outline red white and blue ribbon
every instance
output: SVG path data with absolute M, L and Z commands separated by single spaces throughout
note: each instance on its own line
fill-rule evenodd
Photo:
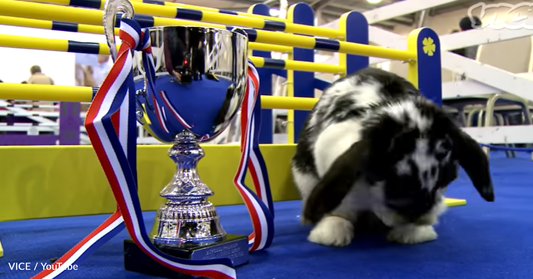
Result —
M 266 166 L 263 158 L 260 152 L 258 140 L 259 138 L 261 109 L 259 91 L 259 80 L 257 71 L 252 63 L 249 61 L 247 90 L 241 110 L 241 150 L 242 154 L 237 174 L 233 180 L 246 205 L 250 214 L 254 231 L 248 238 L 251 251 L 259 250 L 267 248 L 271 245 L 274 233 L 273 216 L 273 205 Z M 256 194 L 245 185 L 245 177 L 248 168 L 255 186 Z
M 135 91 L 132 73 L 132 50 L 142 51 L 148 79 L 155 75 L 149 38 L 135 20 L 122 19 L 119 36 L 122 41 L 115 63 L 95 96 L 87 114 L 85 124 L 87 132 L 109 182 L 118 205 L 117 210 L 101 225 L 55 262 L 55 269 L 45 270 L 33 277 L 37 279 L 46 278 L 56 278 L 74 265 L 80 263 L 102 245 L 117 234 L 125 227 L 133 240 L 145 253 L 162 265 L 181 273 L 210 278 L 236 278 L 236 273 L 229 259 L 195 261 L 172 257 L 159 251 L 150 241 L 145 228 L 137 190 L 136 155 L 136 108 Z M 250 251 L 266 249 L 271 245 L 273 237 L 273 206 L 265 163 L 259 149 L 258 138 L 260 119 L 259 79 L 254 66 L 250 62 L 248 71 L 249 79 L 245 98 L 241 111 L 242 135 L 241 149 L 242 154 L 237 174 L 234 181 L 250 213 L 254 231 L 249 237 Z M 245 185 L 244 180 L 248 166 L 257 191 L 257 195 Z M 155 93 L 154 83 L 149 81 L 147 85 Z

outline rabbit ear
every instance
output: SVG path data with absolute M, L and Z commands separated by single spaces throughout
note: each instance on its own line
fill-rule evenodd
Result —
M 488 158 L 476 141 L 459 128 L 455 128 L 451 134 L 453 145 L 453 153 L 456 158 L 458 158 L 459 163 L 468 175 L 480 195 L 487 201 L 491 202 L 495 200 L 494 191 L 490 171 Z
M 452 156 L 458 160 L 459 164 L 465 171 L 471 180 L 474 186 L 482 198 L 490 202 L 494 201 L 495 197 L 491 175 L 489 165 L 489 161 L 487 156 L 477 142 L 459 127 L 442 108 L 439 108 L 436 113 L 434 126 L 443 131 L 447 131 L 452 141 Z
M 345 152 L 335 160 L 329 169 L 319 182 L 313 189 L 305 204 L 304 217 L 313 223 L 319 222 L 323 215 L 335 209 L 342 201 L 351 189 L 363 170 L 364 163 L 368 157 L 369 149 L 368 142 L 364 140 L 355 143 Z

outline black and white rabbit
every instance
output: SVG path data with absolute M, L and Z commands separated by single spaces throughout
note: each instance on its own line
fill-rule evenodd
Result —
M 389 230 L 387 238 L 391 242 L 415 244 L 433 240 L 438 238 L 433 226 L 446 208 L 443 193 L 449 183 L 456 179 L 459 165 L 465 170 L 479 193 L 486 201 L 494 201 L 494 194 L 487 156 L 473 139 L 459 128 L 440 107 L 422 96 L 410 82 L 394 74 L 375 68 L 367 68 L 333 82 L 325 91 L 309 115 L 299 136 L 296 153 L 291 162 L 292 176 L 302 197 L 302 223 L 315 224 L 308 237 L 308 241 L 329 246 L 344 246 L 351 243 L 358 215 L 364 212 L 373 213 Z

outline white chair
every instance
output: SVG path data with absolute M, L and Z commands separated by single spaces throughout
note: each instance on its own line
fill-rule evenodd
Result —
M 480 46 L 478 54 L 478 61 L 484 64 L 490 65 L 518 75 L 525 73 L 531 72 L 532 50 L 532 37 L 525 37 L 512 40 L 504 41 Z M 514 101 L 523 109 L 524 121 L 527 124 L 532 124 L 531 119 L 530 107 L 531 103 L 530 101 L 512 94 L 512 92 L 507 93 L 502 93 L 486 96 L 487 101 L 484 113 L 484 123 L 479 123 L 486 127 L 494 125 L 494 113 L 499 109 L 495 106 L 498 100 Z M 488 147 L 484 149 L 488 154 Z

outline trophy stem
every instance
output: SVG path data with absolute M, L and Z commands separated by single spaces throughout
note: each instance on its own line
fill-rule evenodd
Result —
M 195 135 L 187 131 L 183 131 L 177 135 L 173 145 L 168 152 L 169 157 L 177 164 L 176 172 L 171 182 L 160 192 L 160 196 L 169 200 L 174 201 L 196 203 L 204 201 L 214 193 L 201 180 L 197 172 L 197 165 L 200 159 L 204 157 L 205 153 L 197 141 Z
M 177 135 L 173 146 L 169 149 L 168 154 L 177 165 L 176 172 L 169 184 L 160 192 L 160 196 L 168 200 L 157 210 L 154 228 L 153 240 L 156 245 L 183 247 L 192 245 L 207 244 L 221 240 L 227 235 L 221 225 L 215 206 L 206 199 L 214 194 L 199 177 L 196 168 L 199 160 L 204 157 L 204 152 L 198 143 L 195 135 L 188 131 L 183 131 Z

